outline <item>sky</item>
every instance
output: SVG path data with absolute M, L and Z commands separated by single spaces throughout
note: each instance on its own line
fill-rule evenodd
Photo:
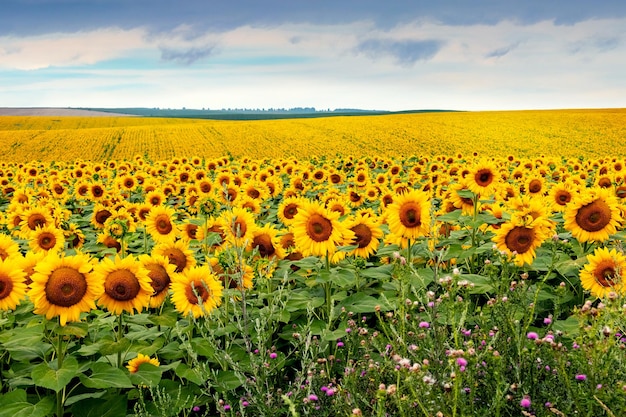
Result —
M 500 110 L 626 107 L 626 2 L 622 0 L 399 0 L 276 0 L 1 0 L 0 25 L 0 107 L 145 107 L 202 109 L 314 107 L 318 110 L 353 108 L 390 111 L 425 109 Z

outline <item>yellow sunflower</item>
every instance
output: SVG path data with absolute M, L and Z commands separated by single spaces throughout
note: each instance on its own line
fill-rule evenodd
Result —
M 492 162 L 484 160 L 477 163 L 470 169 L 470 173 L 466 177 L 468 186 L 471 191 L 483 197 L 488 197 L 492 195 L 497 188 L 499 176 L 498 175 L 497 166 Z
M 133 359 L 129 360 L 129 361 L 126 367 L 132 375 L 139 370 L 139 366 L 145 363 L 149 363 L 155 366 L 160 366 L 160 363 L 157 358 L 151 358 L 150 356 L 138 353 L 137 357 Z
M 48 207 L 44 206 L 38 206 L 25 209 L 22 213 L 22 220 L 20 224 L 20 233 L 22 237 L 27 238 L 30 232 L 35 230 L 39 227 L 42 227 L 48 225 L 54 225 L 54 219 Z
M 588 262 L 580 272 L 580 278 L 582 287 L 586 290 L 590 291 L 593 296 L 599 297 L 603 297 L 607 295 L 611 292 L 615 292 L 622 295 L 626 293 L 626 282 L 624 274 L 626 273 L 626 257 L 615 249 L 601 248 L 597 248 L 594 253 L 587 256 Z
M 93 207 L 93 211 L 91 219 L 91 223 L 95 228 L 100 229 L 104 228 L 104 223 L 112 214 L 113 209 L 110 208 L 101 203 L 95 203 Z
M 160 206 L 166 202 L 167 198 L 167 197 L 160 189 L 157 189 L 147 192 L 144 198 L 144 202 L 149 205 L 154 207 L 159 206 Z
M 413 240 L 428 234 L 430 226 L 430 202 L 427 193 L 416 190 L 412 190 L 396 196 L 392 204 L 387 207 L 386 211 L 386 220 L 392 233 L 400 237 Z
M 543 226 L 541 222 L 531 222 L 528 224 L 516 221 L 509 221 L 501 224 L 499 229 L 494 230 L 495 234 L 492 240 L 496 245 L 499 250 L 513 257 L 515 265 L 520 266 L 532 264 L 536 256 L 536 249 L 540 247 L 546 238 L 542 231 Z
M 157 243 L 170 241 L 174 239 L 178 234 L 180 232 L 178 226 L 174 223 L 174 219 L 176 212 L 173 208 L 166 206 L 155 206 L 150 211 L 146 219 L 145 224 L 146 230 Z
M 277 215 L 279 219 L 284 225 L 289 226 L 292 222 L 298 211 L 305 201 L 298 197 L 288 197 L 281 200 L 281 202 L 278 207 Z
M 176 266 L 170 263 L 167 257 L 160 255 L 152 255 L 144 254 L 139 256 L 139 260 L 148 271 L 148 274 L 153 291 L 150 300 L 149 307 L 156 308 L 161 306 L 168 294 L 172 277 L 176 271 Z
M 217 276 L 225 288 L 243 290 L 249 289 L 253 288 L 254 271 L 251 266 L 247 264 L 243 265 L 235 250 L 231 248 L 221 252 L 215 257 L 209 258 L 207 263 L 211 272 Z M 243 272 L 241 267 L 243 266 Z
M 26 274 L 22 268 L 20 263 L 23 258 L 21 257 L 10 258 L 0 261 L 0 310 L 8 311 L 9 310 L 14 310 L 26 297 L 27 285 L 25 281 Z
M 338 246 L 342 245 L 345 240 L 354 238 L 353 232 L 346 228 L 339 220 L 340 214 L 329 210 L 317 202 L 310 202 L 304 201 L 302 206 L 293 220 L 291 227 L 298 250 L 305 256 L 324 256 L 328 255 L 332 256 L 336 251 Z
M 567 206 L 574 198 L 578 193 L 578 187 L 572 183 L 568 182 L 564 182 L 553 185 L 548 192 L 548 201 L 553 212 L 563 212 Z
M 226 241 L 235 246 L 246 246 L 252 240 L 253 234 L 257 227 L 252 213 L 247 210 L 240 207 L 234 207 L 230 210 L 223 211 L 220 217 L 220 221 L 226 234 Z
M 43 227 L 39 227 L 29 234 L 29 246 L 32 251 L 37 252 L 41 251 L 46 252 L 58 252 L 64 250 L 65 238 L 62 230 L 57 228 L 52 225 L 47 225 Z
M 175 271 L 180 273 L 195 266 L 196 262 L 193 252 L 189 249 L 188 242 L 182 240 L 172 241 L 160 243 L 154 247 L 153 252 L 154 255 L 161 255 L 166 257 L 169 261 L 169 263 L 175 265 Z
M 34 314 L 44 314 L 48 320 L 58 315 L 62 327 L 68 322 L 80 321 L 80 313 L 91 311 L 96 308 L 95 299 L 101 295 L 104 289 L 102 281 L 92 273 L 93 265 L 89 256 L 81 253 L 75 255 L 62 257 L 55 253 L 49 253 L 42 261 L 35 266 L 35 271 L 31 277 L 32 281 L 30 290 L 28 294 L 34 305 Z
M 346 227 L 354 233 L 354 238 L 349 244 L 358 246 L 357 248 L 347 254 L 364 258 L 366 259 L 377 251 L 383 233 L 378 218 L 371 216 L 354 216 L 346 222 Z
M 19 247 L 18 243 L 13 240 L 10 236 L 4 234 L 0 234 L 0 260 L 4 260 L 12 256 L 20 254 Z
M 195 318 L 202 316 L 209 313 L 220 305 L 221 305 L 223 288 L 221 281 L 210 270 L 207 265 L 196 266 L 172 277 L 171 289 L 172 291 L 172 301 L 177 311 L 186 316 L 191 315 Z
M 150 298 L 154 291 L 152 287 L 150 278 L 148 275 L 149 271 L 132 254 L 121 259 L 117 254 L 114 259 L 107 257 L 103 258 L 94 268 L 93 273 L 104 284 L 104 291 L 97 300 L 98 305 L 101 305 L 114 314 L 119 315 L 125 311 L 134 315 L 134 311 L 141 312 L 143 308 L 148 306 L 150 302 Z
M 576 197 L 568 206 L 565 211 L 563 216 L 565 229 L 571 232 L 574 237 L 580 242 L 602 242 L 608 240 L 610 235 L 614 234 L 621 225 L 622 220 L 619 205 L 617 199 L 613 194 L 611 190 L 602 188 L 595 188 L 586 190 Z
M 279 230 L 275 228 L 273 224 L 267 222 L 263 227 L 259 228 L 254 231 L 252 240 L 249 245 L 249 250 L 257 250 L 259 257 L 279 259 L 283 259 L 286 255 L 284 250 L 280 243 L 280 239 L 278 236 Z

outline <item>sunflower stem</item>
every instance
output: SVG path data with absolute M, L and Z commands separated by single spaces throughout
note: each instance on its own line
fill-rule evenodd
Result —
M 65 355 L 63 342 L 63 338 L 61 334 L 57 334 L 57 345 L 56 349 L 57 359 L 57 368 L 59 371 L 62 367 Z M 56 393 L 56 401 L 57 409 L 56 413 L 57 417 L 63 417 L 64 411 L 64 402 L 65 388 L 64 388 Z M 61 326 L 60 319 L 59 315 L 59 326 Z
M 327 310 L 328 329 L 329 329 L 332 321 L 332 311 L 333 307 L 332 302 L 331 288 L 330 271 L 330 257 L 328 253 L 326 253 L 325 264 L 326 271 L 328 272 L 328 281 L 324 283 L 325 294 L 325 298 Z
M 123 330 L 123 312 L 121 312 L 118 317 L 118 323 L 117 342 L 119 343 L 121 342 L 123 335 L 122 328 Z M 117 360 L 118 368 L 122 369 L 122 354 L 121 350 L 118 351 Z

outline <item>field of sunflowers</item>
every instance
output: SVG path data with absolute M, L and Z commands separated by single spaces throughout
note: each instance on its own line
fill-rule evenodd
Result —
M 0 117 L 0 224 L 0 416 L 415 416 L 621 416 L 626 414 L 626 257 L 623 246 L 626 209 L 626 109 L 456 113 L 250 121 L 224 121 L 132 118 Z

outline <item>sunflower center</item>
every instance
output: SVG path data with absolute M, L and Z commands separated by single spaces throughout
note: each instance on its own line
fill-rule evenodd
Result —
M 350 229 L 354 232 L 355 236 L 353 242 L 360 248 L 364 248 L 368 246 L 372 239 L 372 234 L 370 228 L 363 224 L 359 224 Z
M 0 259 L 2 260 L 4 260 L 9 256 L 5 249 L 0 248 Z
M 47 300 L 51 304 L 62 307 L 70 307 L 80 302 L 87 292 L 87 283 L 84 275 L 74 268 L 68 267 L 60 267 L 52 272 L 45 286 L 45 292 Z
M 601 230 L 611 222 L 611 209 L 607 203 L 602 200 L 598 199 L 580 208 L 576 215 L 576 222 L 580 228 L 588 232 L 596 232 Z
M 522 254 L 528 251 L 532 246 L 535 237 L 533 229 L 525 228 L 527 227 L 516 226 L 508 233 L 505 239 L 505 243 L 508 249 L 513 252 L 517 252 L 518 254 Z
M 313 241 L 318 242 L 322 242 L 327 241 L 330 237 L 332 233 L 332 222 L 325 217 L 319 214 L 315 213 L 309 219 L 306 226 L 306 230 L 308 235 Z
M 169 259 L 169 263 L 176 266 L 175 272 L 182 272 L 187 264 L 187 259 L 184 253 L 180 249 L 176 248 L 172 248 L 167 251 L 166 255 Z
M 297 205 L 292 203 L 293 204 L 289 204 L 284 208 L 283 213 L 286 219 L 293 219 L 293 217 L 297 214 L 298 210 L 298 206 Z
M 197 305 L 199 303 L 199 299 L 206 300 L 209 298 L 209 293 L 207 289 L 203 285 L 192 282 L 191 285 L 187 286 L 185 294 L 188 301 L 191 304 Z
M 126 301 L 134 299 L 139 294 L 140 288 L 139 282 L 134 273 L 125 269 L 119 269 L 121 270 L 116 270 L 108 274 L 104 285 L 106 294 L 113 299 L 117 301 Z
M 111 212 L 105 209 L 98 211 L 95 215 L 96 222 L 99 224 L 104 224 L 105 221 L 112 215 Z
M 173 228 L 168 216 L 165 214 L 160 214 L 156 217 L 155 222 L 155 227 L 158 233 L 164 235 L 170 234 Z
M 534 194 L 540 192 L 542 188 L 542 184 L 541 181 L 535 179 L 530 182 L 528 187 L 529 191 L 529 192 Z
M 3 275 L 1 276 L 0 277 L 0 300 L 2 300 L 11 294 L 11 293 L 13 289 L 13 283 L 9 276 Z
M 56 244 L 56 239 L 53 233 L 45 232 L 40 235 L 38 240 L 38 244 L 41 249 L 48 250 L 52 249 Z
M 399 212 L 399 217 L 400 221 L 404 227 L 409 228 L 413 228 L 417 227 L 421 225 L 421 217 L 420 208 L 418 204 L 411 202 L 404 204 L 401 208 Z
M 596 282 L 600 285 L 604 287 L 612 287 L 618 282 L 617 275 L 614 264 L 612 260 L 604 260 L 599 263 L 596 267 L 594 271 L 594 275 Z
M 28 219 L 28 226 L 31 230 L 35 230 L 37 227 L 41 227 L 45 226 L 46 222 L 46 221 L 45 217 L 41 214 L 37 213 L 36 214 L 32 214 Z
M 168 287 L 170 283 L 170 278 L 165 268 L 161 265 L 155 263 L 150 264 L 144 265 L 149 272 L 148 275 L 151 280 L 151 284 L 154 290 L 154 296 L 160 293 Z
M 571 193 L 570 193 L 566 191 L 558 191 L 556 195 L 556 199 L 555 200 L 557 204 L 561 205 L 565 205 L 570 202 L 572 197 Z
M 104 191 L 101 187 L 97 186 L 95 186 L 92 188 L 92 192 L 93 196 L 97 197 L 101 197 L 104 193 Z
M 249 189 L 247 193 L 249 197 L 255 199 L 259 198 L 260 194 L 260 192 L 256 189 Z
M 258 248 L 260 256 L 265 257 L 270 257 L 276 252 L 271 240 L 271 237 L 265 234 L 262 234 L 254 237 L 252 244 L 253 248 Z
M 492 172 L 488 169 L 480 169 L 475 175 L 475 180 L 478 185 L 483 187 L 487 187 L 489 185 L 493 182 L 493 176 Z

